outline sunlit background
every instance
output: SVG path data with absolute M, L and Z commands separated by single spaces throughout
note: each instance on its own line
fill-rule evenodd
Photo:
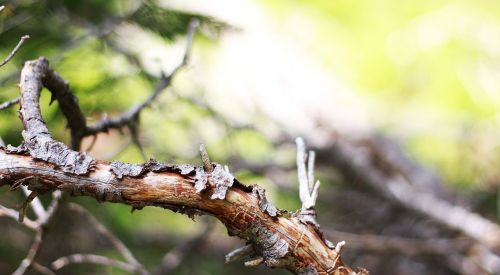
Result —
M 213 160 L 227 164 L 242 182 L 263 185 L 277 206 L 292 211 L 300 208 L 294 164 L 294 137 L 302 135 L 310 146 L 326 146 L 337 133 L 351 138 L 379 133 L 391 137 L 414 159 L 438 174 L 456 195 L 456 201 L 467 200 L 476 211 L 498 223 L 500 204 L 500 104 L 500 2 L 491 0 L 461 1 L 376 1 L 328 0 L 262 1 L 238 0 L 158 1 L 158 6 L 149 5 L 149 1 L 48 1 L 0 1 L 7 9 L 0 14 L 0 54 L 5 57 L 23 34 L 32 35 L 11 63 L 0 69 L 0 102 L 17 97 L 18 72 L 24 61 L 43 55 L 48 57 L 53 67 L 69 82 L 90 122 L 95 122 L 105 113 L 109 116 L 120 113 L 147 96 L 162 73 L 169 73 L 181 61 L 186 42 L 184 35 L 191 15 L 201 15 L 201 26 L 194 40 L 189 65 L 177 74 L 172 85 L 151 108 L 142 113 L 139 136 L 145 155 L 167 162 L 199 164 L 198 145 L 205 142 Z M 90 210 L 128 245 L 147 266 L 156 266 L 167 251 L 206 229 L 203 222 L 193 222 L 187 217 L 154 208 L 147 208 L 130 215 L 128 206 L 98 203 L 91 199 L 74 198 Z M 224 266 L 223 254 L 243 243 L 227 236 L 223 225 L 217 224 L 208 241 L 184 260 L 173 274 L 288 274 L 280 270 L 244 268 L 240 262 Z M 138 163 L 145 161 L 126 128 L 124 133 L 112 132 L 99 136 L 90 153 L 98 158 Z M 1 231 L 6 233 L 0 240 L 0 273 L 9 272 L 23 259 L 30 241 L 30 232 L 19 229 L 14 222 L 0 219 Z M 330 170 L 318 171 L 324 192 L 320 194 L 319 219 L 323 228 L 342 228 L 330 212 L 329 195 L 338 190 L 349 190 L 349 184 Z M 15 108 L 0 112 L 0 135 L 7 144 L 20 144 L 22 127 Z M 49 107 L 50 95 L 45 92 L 41 100 L 44 116 L 55 136 L 67 142 L 69 138 L 62 115 L 55 104 Z M 73 246 L 114 256 L 116 252 L 99 239 L 86 244 L 92 233 L 81 230 L 71 235 L 75 241 Z M 22 194 L 1 188 L 1 203 L 14 208 L 24 198 Z M 65 272 L 120 274 L 118 269 L 76 266 L 67 268 Z M 364 257 L 353 255 L 346 261 L 369 268 L 377 256 Z M 274 177 L 264 176 L 257 167 L 272 165 Z M 48 260 L 55 257 L 58 247 L 50 247 L 41 257 Z M 87 138 L 83 146 L 84 150 L 90 146 L 92 138 Z M 144 11 L 123 19 L 141 7 Z

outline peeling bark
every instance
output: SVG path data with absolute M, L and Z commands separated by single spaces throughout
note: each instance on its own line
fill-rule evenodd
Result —
M 336 261 L 339 255 L 332 249 L 325 245 L 322 238 L 311 225 L 305 225 L 296 217 L 273 216 L 261 207 L 262 196 L 257 192 L 250 192 L 240 183 L 228 188 L 224 199 L 212 199 L 212 195 L 217 192 L 213 186 L 200 193 L 196 191 L 195 182 L 201 167 L 187 168 L 189 166 L 174 166 L 164 165 L 156 172 L 147 170 L 147 165 L 132 165 L 135 171 L 143 170 L 143 174 L 128 175 L 122 172 L 120 179 L 116 173 L 116 164 L 95 160 L 93 169 L 87 174 L 68 173 L 56 164 L 27 155 L 7 153 L 5 149 L 0 149 L 0 176 L 3 184 L 12 184 L 29 176 L 37 178 L 36 184 L 28 183 L 29 190 L 44 192 L 55 190 L 64 190 L 75 196 L 89 196 L 101 201 L 122 203 L 134 206 L 157 206 L 186 213 L 207 213 L 216 217 L 227 226 L 229 233 L 249 241 L 257 254 L 262 256 L 266 265 L 273 267 L 282 267 L 297 273 L 301 270 L 315 270 L 321 275 L 344 266 L 341 260 Z M 351 274 L 351 269 L 346 269 L 338 274 Z
M 131 205 L 135 209 L 140 209 L 146 206 L 156 206 L 192 216 L 205 213 L 215 216 L 226 226 L 230 235 L 238 236 L 251 244 L 254 252 L 259 258 L 255 263 L 263 263 L 270 267 L 281 267 L 299 274 L 356 274 L 340 260 L 340 247 L 331 248 L 323 238 L 318 226 L 304 221 L 303 218 L 292 215 L 286 215 L 265 199 L 265 190 L 258 186 L 247 186 L 241 183 L 223 165 L 211 163 L 206 155 L 203 167 L 164 164 L 151 160 L 143 164 L 128 164 L 115 161 L 111 163 L 95 159 L 85 154 L 74 151 L 52 138 L 41 116 L 39 101 L 40 93 L 43 87 L 49 88 L 56 98 L 70 105 L 76 104 L 76 99 L 68 95 L 68 84 L 50 68 L 45 57 L 37 60 L 26 62 L 21 74 L 21 87 L 20 114 L 24 126 L 23 136 L 24 144 L 18 147 L 0 148 L 0 184 L 7 184 L 13 186 L 22 182 L 35 194 L 56 190 L 66 191 L 73 196 L 89 196 L 101 201 L 120 203 Z M 68 120 L 78 119 L 71 114 L 66 114 Z M 82 127 L 82 121 L 72 123 Z M 76 125 L 72 132 L 79 133 Z

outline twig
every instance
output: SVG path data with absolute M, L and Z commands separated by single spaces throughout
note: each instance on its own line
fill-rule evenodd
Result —
M 37 255 L 40 245 L 42 241 L 43 233 L 43 229 L 39 226 L 36 231 L 35 237 L 27 255 L 25 259 L 23 260 L 22 261 L 20 265 L 15 271 L 12 275 L 21 275 L 25 273 L 35 259 Z
M 31 191 L 27 196 L 26 200 L 23 203 L 19 210 L 19 216 L 18 220 L 19 222 L 23 222 L 28 204 L 32 205 L 31 204 L 31 202 L 38 196 L 38 192 L 36 191 Z
M 182 61 L 168 76 L 163 74 L 158 84 L 148 98 L 143 102 L 130 108 L 129 110 L 116 117 L 102 120 L 91 126 L 86 129 L 85 136 L 94 135 L 101 132 L 106 132 L 110 129 L 119 129 L 129 125 L 139 119 L 140 112 L 145 108 L 151 105 L 158 96 L 171 84 L 171 80 L 179 70 L 186 66 L 190 55 L 191 46 L 195 31 L 198 25 L 198 20 L 193 20 L 190 24 L 188 29 L 186 46 Z
M 314 184 L 314 165 L 315 153 L 312 151 L 309 152 L 308 167 L 306 167 L 306 154 L 305 145 L 303 139 L 299 137 L 300 138 L 296 138 L 297 152 L 297 165 L 299 184 L 299 191 L 300 199 L 302 203 L 302 210 L 308 210 L 312 209 L 315 205 L 318 194 L 318 190 L 320 185 L 320 181 L 316 181 Z
M 10 61 L 20 48 L 25 41 L 26 40 L 30 38 L 30 36 L 28 35 L 23 35 L 20 40 L 13 50 L 10 53 L 0 64 L 0 67 L 4 66 L 6 64 Z
M 232 251 L 225 256 L 225 263 L 227 264 L 238 260 L 255 252 L 252 245 L 245 245 L 245 246 L 238 248 Z
M 172 249 L 164 256 L 160 265 L 154 273 L 155 274 L 159 275 L 172 273 L 183 261 L 192 251 L 200 247 L 205 242 L 207 237 L 212 231 L 214 227 L 213 222 L 209 221 L 205 225 L 205 226 L 202 230 L 202 232 L 190 240 L 184 242 L 178 246 Z
M 34 197 L 32 201 L 30 203 L 31 208 L 32 208 L 36 215 L 38 220 L 45 219 L 45 218 L 47 214 L 39 198 L 38 197 Z M 23 192 L 27 196 L 31 195 L 30 194 L 30 192 L 26 186 L 22 185 L 21 188 Z
M 4 10 L 3 9 L 6 7 L 3 5 L 1 6 L 0 7 L 0 12 Z
M 19 103 L 20 98 L 18 97 L 16 98 L 15 98 L 11 100 L 5 102 L 1 104 L 0 105 L 0 110 L 3 110 L 8 108 L 18 103 Z
M 106 237 L 127 261 L 129 264 L 134 266 L 136 270 L 140 271 L 142 275 L 143 274 L 150 274 L 146 270 L 133 255 L 131 251 L 116 237 L 103 225 L 87 210 L 81 206 L 77 204 L 73 203 L 68 204 L 69 209 L 79 213 L 85 217 L 93 226 L 99 233 Z
M 56 273 L 54 272 L 49 268 L 38 263 L 39 262 L 34 261 L 33 263 L 32 261 L 31 267 L 35 270 L 42 274 L 47 275 L 56 275 Z
M 0 217 L 3 216 L 5 216 L 13 219 L 17 221 L 18 221 L 19 214 L 18 211 L 0 205 Z M 29 228 L 34 230 L 38 228 L 38 223 L 30 219 L 26 218 L 25 217 L 22 223 L 22 224 Z
M 103 265 L 116 267 L 127 271 L 132 273 L 136 272 L 137 266 L 132 264 L 117 260 L 109 258 L 104 256 L 91 254 L 74 254 L 62 257 L 52 262 L 51 265 L 52 269 L 56 271 L 61 269 L 66 266 L 70 264 L 76 264 L 87 263 Z
M 52 200 L 47 209 L 44 216 L 37 218 L 37 222 L 42 226 L 46 225 L 51 219 L 54 215 L 58 208 L 63 197 L 62 195 L 62 191 L 58 190 L 57 190 L 52 193 Z

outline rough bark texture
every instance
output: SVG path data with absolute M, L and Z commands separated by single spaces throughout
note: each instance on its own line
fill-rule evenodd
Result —
M 73 114 L 70 109 L 78 104 L 69 92 L 68 84 L 54 72 L 50 68 L 45 57 L 37 60 L 26 62 L 21 75 L 21 106 L 20 115 L 25 127 L 23 132 L 24 144 L 16 148 L 12 147 L 0 149 L 0 184 L 12 185 L 23 181 L 30 189 L 39 193 L 56 190 L 64 190 L 74 196 L 89 196 L 104 201 L 128 204 L 139 209 L 145 206 L 157 206 L 190 215 L 206 213 L 215 216 L 227 227 L 229 235 L 237 236 L 248 241 L 252 246 L 256 256 L 262 257 L 267 266 L 285 268 L 297 274 L 356 274 L 340 260 L 340 246 L 336 248 L 330 245 L 322 236 L 317 225 L 302 221 L 299 215 L 293 215 L 277 209 L 266 199 L 264 190 L 257 186 L 247 186 L 238 182 L 227 169 L 218 164 L 213 164 L 213 169 L 209 169 L 187 165 L 167 165 L 151 160 L 141 165 L 116 162 L 108 163 L 69 149 L 66 145 L 53 139 L 41 116 L 39 98 L 42 88 L 47 87 L 60 102 L 68 121 L 72 131 L 80 135 L 85 124 L 78 107 Z

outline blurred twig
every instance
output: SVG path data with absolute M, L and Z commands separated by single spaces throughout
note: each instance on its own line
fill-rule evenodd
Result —
M 190 24 L 187 34 L 186 46 L 182 61 L 169 75 L 163 74 L 158 84 L 148 98 L 143 102 L 130 108 L 129 110 L 116 117 L 103 119 L 95 124 L 87 128 L 85 134 L 87 136 L 96 134 L 102 132 L 106 132 L 110 129 L 119 129 L 124 127 L 128 127 L 139 119 L 140 112 L 145 108 L 151 105 L 158 96 L 171 84 L 171 80 L 180 69 L 187 65 L 189 58 L 193 37 L 196 29 L 199 24 L 197 20 L 193 20 Z
M 167 274 L 171 273 L 177 269 L 186 257 L 197 249 L 204 244 L 208 236 L 212 231 L 215 225 L 213 221 L 207 221 L 199 234 L 189 240 L 185 241 L 176 247 L 172 249 L 164 256 L 160 265 L 153 274 L 159 275 L 162 274 Z
M 66 266 L 70 264 L 81 263 L 88 263 L 104 265 L 109 266 L 113 266 L 127 271 L 135 274 L 137 266 L 136 265 L 109 258 L 104 256 L 91 254 L 73 254 L 66 256 L 62 257 L 52 262 L 51 265 L 52 269 L 56 271 L 61 269 Z
M 99 233 L 106 237 L 127 261 L 130 265 L 134 266 L 134 270 L 136 270 L 142 274 L 150 274 L 139 262 L 128 248 L 103 225 L 89 212 L 86 209 L 79 205 L 74 203 L 69 203 L 68 205 L 69 209 L 78 213 L 84 216 L 92 225 Z
M 26 40 L 30 38 L 29 35 L 23 35 L 20 40 L 13 50 L 10 53 L 1 63 L 0 61 L 0 67 L 1 67 L 8 63 L 13 57 L 17 52 L 25 41 Z
M 1 104 L 0 105 L 0 110 L 3 110 L 8 108 L 18 103 L 19 103 L 20 98 L 18 97 L 16 98 L 15 98 L 11 100 L 5 102 Z

